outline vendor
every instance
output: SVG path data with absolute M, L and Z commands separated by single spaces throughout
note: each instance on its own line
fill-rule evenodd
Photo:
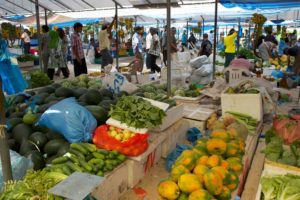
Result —
M 235 29 L 231 29 L 229 33 L 225 39 L 224 38 L 225 54 L 225 67 L 228 67 L 232 60 L 234 59 L 236 51 L 235 40 L 235 39 L 237 36 L 237 31 L 236 33 Z
M 291 48 L 287 48 L 284 50 L 284 54 L 295 57 L 295 60 L 293 66 L 293 70 L 295 74 L 295 75 L 299 75 L 300 73 L 300 47 L 296 46 L 295 46 Z
M 274 57 L 273 54 L 273 49 L 274 51 L 277 47 L 278 42 L 277 44 L 274 40 L 273 42 L 269 41 L 265 41 L 265 37 L 263 36 L 259 39 L 258 43 L 258 47 L 260 56 L 262 59 L 264 63 L 262 64 L 265 66 L 270 66 L 269 59 Z

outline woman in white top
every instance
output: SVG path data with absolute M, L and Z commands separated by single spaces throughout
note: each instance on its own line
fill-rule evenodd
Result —
M 28 29 L 24 29 L 24 31 L 22 35 L 21 34 L 21 38 L 23 42 L 24 54 L 29 54 L 30 46 L 30 33 Z

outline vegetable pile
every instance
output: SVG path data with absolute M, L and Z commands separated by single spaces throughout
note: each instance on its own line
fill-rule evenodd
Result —
M 264 176 L 262 177 L 260 182 L 262 186 L 262 191 L 263 195 L 262 195 L 261 199 L 268 200 L 299 200 L 300 198 L 300 176 L 289 174 L 285 174 L 287 175 L 272 175 Z
M 191 97 L 198 97 L 200 95 L 200 91 L 199 90 L 195 84 L 191 84 L 188 88 L 172 88 L 172 93 L 174 96 Z
M 254 55 L 253 51 L 249 50 L 251 49 L 244 48 L 240 48 L 238 53 L 239 55 L 243 55 L 247 58 L 245 59 L 253 59 L 257 60 L 258 58 Z
M 295 141 L 300 140 L 300 133 L 299 135 L 300 129 L 300 121 L 299 116 L 295 115 L 291 117 L 290 116 L 280 115 L 278 116 L 276 116 L 273 120 L 273 127 L 276 132 L 283 140 L 284 144 L 286 144 L 288 145 L 294 142 Z
M 34 55 L 28 54 L 24 54 L 19 56 L 18 55 L 17 60 L 20 62 L 34 61 L 36 58 Z
M 135 96 L 122 96 L 118 101 L 116 105 L 112 106 L 109 115 L 114 119 L 126 124 L 127 125 L 131 127 L 138 128 L 145 128 L 150 129 L 155 127 L 161 124 L 163 119 L 166 115 L 164 111 L 159 108 L 154 106 L 149 102 L 139 97 Z
M 171 169 L 170 177 L 162 181 L 158 185 L 158 192 L 160 196 L 166 199 L 198 199 L 197 197 L 204 197 L 199 199 L 218 199 L 227 200 L 231 199 L 231 193 L 238 187 L 239 181 L 239 176 L 243 171 L 242 157 L 245 151 L 245 144 L 240 135 L 240 131 L 229 126 L 236 122 L 227 123 L 226 126 L 223 121 L 217 121 L 211 133 L 210 138 L 203 138 L 197 141 L 195 146 L 190 150 L 185 150 L 177 159 Z
M 260 93 L 259 89 L 255 87 L 255 84 L 254 83 L 249 81 L 248 83 L 248 81 L 235 87 L 229 87 L 226 91 L 225 93 L 232 94 L 256 94 Z
M 248 130 L 249 134 L 255 134 L 257 129 L 258 124 L 257 120 L 250 116 L 245 114 L 234 112 L 226 112 L 231 115 L 232 115 L 237 122 L 241 124 L 245 125 Z
M 160 84 L 162 85 L 154 84 L 147 84 L 149 85 L 140 86 L 136 93 L 133 95 L 143 97 L 166 103 L 167 103 L 171 106 L 170 107 L 176 106 L 176 101 L 172 99 L 169 98 L 167 94 L 167 88 L 166 84 Z
M 102 83 L 100 79 L 90 79 L 87 74 L 83 74 L 71 80 L 66 80 L 62 82 L 61 83 L 62 86 L 66 88 L 73 88 L 80 87 L 84 88 L 100 90 L 102 87 Z
M 267 145 L 265 150 L 263 151 L 265 154 L 267 159 L 274 162 L 277 162 L 288 165 L 300 167 L 300 142 L 299 140 L 295 141 L 288 146 L 284 146 L 283 139 L 278 135 L 274 129 L 269 129 L 265 134 L 265 141 Z
M 29 84 L 30 88 L 34 88 L 46 86 L 51 84 L 52 82 L 47 75 L 43 72 L 39 70 L 31 72 L 30 72 L 29 76 L 30 76 Z

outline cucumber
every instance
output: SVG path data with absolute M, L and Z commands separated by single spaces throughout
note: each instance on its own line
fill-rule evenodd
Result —
M 92 165 L 92 171 L 93 173 L 97 173 L 99 169 L 98 170 L 98 166 L 94 165 Z
M 104 155 L 97 152 L 94 152 L 92 153 L 94 157 L 100 159 L 104 160 L 105 158 L 105 156 Z
M 96 165 L 100 167 L 103 167 L 105 163 L 102 159 L 92 158 L 94 159 L 92 159 L 87 163 L 91 165 Z
M 55 158 L 54 161 L 53 159 L 51 163 L 54 164 L 61 164 L 66 162 L 70 159 L 66 156 L 61 157 Z
M 80 143 L 81 147 L 82 146 L 90 152 L 92 153 L 93 152 L 97 151 L 97 149 L 96 145 L 88 143 Z
M 77 150 L 83 154 L 86 155 L 89 153 L 88 150 L 81 145 L 79 144 L 81 143 L 73 143 L 69 146 L 72 148 Z
M 62 170 L 64 173 L 64 174 L 68 175 L 68 176 L 72 174 L 72 172 L 68 166 L 69 165 L 63 165 Z
M 102 149 L 97 149 L 97 152 L 106 156 L 107 155 L 109 154 L 109 151 Z
M 77 157 L 81 159 L 85 159 L 84 153 L 83 155 L 80 151 L 79 151 L 73 148 L 70 148 L 69 152 L 73 154 Z
M 67 166 L 73 171 L 82 172 L 83 170 L 78 166 L 71 162 L 67 162 Z
M 75 163 L 79 164 L 78 158 L 73 154 L 69 153 L 71 154 L 68 156 L 70 161 L 72 161 L 75 165 Z
M 92 153 L 89 153 L 85 158 L 85 159 L 87 162 L 95 157 L 93 155 Z
M 93 171 L 92 170 L 92 166 L 88 164 L 88 163 L 83 160 L 79 160 L 80 165 L 86 170 L 89 172 Z

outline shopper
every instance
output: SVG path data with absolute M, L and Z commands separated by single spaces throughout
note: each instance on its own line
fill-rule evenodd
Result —
M 198 56 L 207 55 L 205 56 L 209 57 L 212 51 L 212 44 L 209 40 L 208 38 L 208 34 L 205 33 L 203 36 L 203 39 L 200 49 Z
M 147 69 L 150 69 L 148 54 L 149 51 L 151 46 L 152 36 L 151 32 L 152 26 L 149 30 L 149 32 L 146 37 L 146 65 Z
M 294 30 L 292 34 L 291 32 L 289 39 L 290 43 L 290 47 L 292 47 L 296 45 L 297 41 L 297 30 Z
M 68 78 L 69 74 L 67 70 L 62 51 L 62 46 L 60 40 L 61 40 L 57 31 L 52 30 L 50 31 L 49 32 L 49 53 L 50 57 L 49 60 L 49 64 L 47 72 L 49 78 L 52 80 L 55 72 L 55 68 L 60 68 L 65 78 Z
M 90 38 L 89 44 L 86 52 L 86 56 L 89 64 L 94 64 L 95 62 L 96 49 L 97 48 L 96 43 L 94 38 Z
M 74 71 L 75 77 L 80 75 L 83 74 L 87 74 L 87 67 L 84 55 L 84 52 L 82 47 L 82 43 L 80 35 L 81 31 L 82 33 L 82 29 L 83 25 L 80 23 L 78 22 L 73 25 L 74 32 L 71 37 L 72 54 L 74 66 Z
M 295 60 L 293 66 L 293 70 L 295 74 L 296 75 L 300 75 L 300 47 L 296 46 L 290 48 L 286 48 L 284 51 L 284 54 L 295 57 Z
M 101 71 L 104 71 L 104 67 L 110 64 L 113 64 L 113 59 L 110 51 L 111 49 L 110 36 L 111 38 L 111 30 L 113 25 L 116 20 L 116 16 L 115 16 L 112 22 L 108 25 L 103 25 L 101 31 L 100 31 L 98 36 L 100 53 L 101 53 L 102 59 Z
M 267 31 L 267 35 L 265 37 L 264 41 L 267 42 L 271 42 L 277 45 L 278 45 L 278 42 L 275 37 L 272 33 L 272 28 L 269 28 Z
M 171 54 L 176 53 L 178 51 L 176 37 L 175 38 L 176 32 L 176 28 L 174 27 L 172 27 L 171 32 L 171 39 L 170 43 L 171 47 Z M 162 50 L 163 56 L 163 61 L 166 67 L 167 65 L 167 33 L 166 30 L 163 36 L 162 42 L 162 46 L 163 52 Z M 165 29 L 167 28 L 166 26 Z
M 186 31 L 184 31 L 182 35 L 182 42 L 181 40 L 182 46 L 188 47 L 187 46 L 187 38 L 188 40 L 187 36 L 188 37 L 186 33 Z
M 143 31 L 142 27 L 136 27 L 135 29 L 135 33 L 132 38 L 132 46 L 135 56 L 135 60 L 139 60 L 139 65 L 135 65 L 134 72 L 132 73 L 136 73 L 136 71 L 141 72 L 142 72 L 143 68 L 143 35 L 144 31 Z
M 28 29 L 24 29 L 24 31 L 22 35 L 21 34 L 21 38 L 23 42 L 24 54 L 29 54 L 30 48 L 30 44 L 31 40 L 30 37 L 30 33 Z
M 194 47 L 195 47 L 195 45 L 197 41 L 197 40 L 194 35 L 192 31 L 190 34 L 189 40 L 188 38 L 188 43 L 193 45 L 191 46 Z
M 160 45 L 159 38 L 157 34 L 157 31 L 154 27 L 152 30 L 151 28 L 151 33 L 152 37 L 151 44 L 149 51 L 149 66 L 150 64 L 151 73 L 159 72 L 161 71 L 160 67 L 156 64 L 156 60 L 160 55 Z
M 49 50 L 48 46 L 49 38 L 49 27 L 47 25 L 43 25 L 42 27 L 42 31 L 43 33 L 41 37 L 41 53 L 43 65 L 44 72 L 47 73 L 49 60 Z
M 69 71 L 67 63 L 68 50 L 68 46 L 69 42 L 66 33 L 65 35 L 65 31 L 61 28 L 58 28 L 57 31 L 59 35 L 61 48 L 62 55 L 64 60 L 67 72 L 69 73 Z M 59 67 L 55 75 L 58 76 L 60 76 L 61 70 Z
M 225 67 L 228 67 L 232 60 L 234 59 L 236 51 L 235 40 L 235 39 L 237 36 L 237 31 L 236 33 L 235 29 L 231 29 L 228 35 L 224 38 L 225 54 Z

